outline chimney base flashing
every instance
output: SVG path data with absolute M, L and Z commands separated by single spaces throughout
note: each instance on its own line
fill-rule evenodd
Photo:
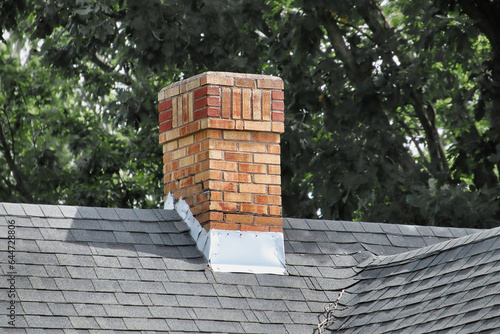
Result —
M 176 203 L 173 195 L 169 193 L 165 201 L 165 209 L 170 211 L 174 209 L 188 226 L 191 234 L 196 243 L 198 248 L 206 258 L 211 269 L 216 272 L 233 272 L 263 274 L 271 274 L 286 275 L 283 233 L 275 232 L 242 231 L 213 229 L 206 231 L 199 223 L 193 215 L 188 204 L 181 198 Z

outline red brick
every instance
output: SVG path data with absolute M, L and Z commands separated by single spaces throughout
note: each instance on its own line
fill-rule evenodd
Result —
M 220 161 L 214 160 L 209 162 L 210 164 L 210 168 L 217 170 L 226 171 L 236 171 L 237 169 L 237 164 L 234 162 L 224 161 Z
M 172 119 L 172 110 L 168 110 L 170 111 L 165 111 L 160 113 L 159 116 L 159 122 L 161 123 Z
M 272 101 L 272 110 L 279 111 L 283 111 L 285 110 L 284 106 L 284 102 L 280 101 Z
M 194 110 L 195 110 L 208 106 L 215 107 L 219 107 L 220 105 L 220 98 L 215 96 L 206 96 L 208 97 L 204 97 L 195 101 L 194 102 L 194 107 L 193 105 Z
M 168 122 L 161 123 L 159 126 L 159 131 L 160 133 L 165 132 L 172 129 L 172 121 L 166 121 Z
M 198 110 L 194 111 L 194 120 L 197 120 L 208 117 L 220 117 L 220 110 L 219 108 L 211 107 L 205 107 L 205 108 Z
M 199 99 L 197 98 L 203 97 L 209 95 L 219 95 L 219 87 L 215 86 L 205 86 L 200 88 L 199 88 L 194 91 L 194 99 Z
M 172 108 L 172 103 L 170 99 L 159 103 L 158 107 L 158 111 L 161 112 L 168 109 Z
M 273 91 L 272 92 L 272 99 L 275 100 L 284 100 L 284 92 L 281 90 L 275 90 Z
M 283 122 L 285 118 L 284 113 L 282 112 L 272 112 L 272 121 L 279 121 Z

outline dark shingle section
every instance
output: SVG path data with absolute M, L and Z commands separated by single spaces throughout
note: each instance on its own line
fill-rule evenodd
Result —
M 300 219 L 284 219 L 286 257 L 288 276 L 212 272 L 190 236 L 188 227 L 174 210 L 137 210 L 67 206 L 0 203 L 0 228 L 5 228 L 9 219 L 16 219 L 16 237 L 20 241 L 16 253 L 17 285 L 20 313 L 17 318 L 17 333 L 175 333 L 316 333 L 323 313 L 342 290 L 356 288 L 356 292 L 344 292 L 344 298 L 354 303 L 366 300 L 353 318 L 352 323 L 361 323 L 370 317 L 365 315 L 377 306 L 390 310 L 392 303 L 377 304 L 377 300 L 390 300 L 390 296 L 400 296 L 402 278 L 391 272 L 395 259 L 381 255 L 398 254 L 451 239 L 475 231 L 425 227 L 403 227 L 395 225 Z M 476 278 L 463 287 L 464 292 L 456 302 L 480 298 L 476 304 L 464 306 L 458 310 L 462 314 L 485 313 L 478 310 L 480 303 L 492 313 L 500 298 L 482 293 L 480 287 L 497 282 L 488 278 L 489 266 L 474 266 L 482 261 L 477 257 L 494 244 L 453 254 L 458 257 L 468 257 L 470 265 L 454 261 L 430 263 L 432 270 L 425 271 L 426 267 L 417 265 L 404 256 L 397 260 L 406 262 L 401 270 L 406 280 L 415 271 L 423 276 L 405 292 L 400 312 L 410 317 L 416 312 L 411 306 L 419 302 L 418 293 L 422 291 L 438 296 L 441 290 L 431 275 L 440 275 L 450 282 L 457 279 L 449 273 L 466 276 L 475 270 Z M 454 317 L 447 308 L 441 318 L 428 314 L 429 330 L 435 330 L 443 320 Z M 376 289 L 368 290 L 370 280 L 376 280 L 381 276 L 387 281 L 387 290 Z M 483 328 L 494 328 L 498 323 L 482 315 Z M 370 261 L 380 261 L 382 267 L 364 265 Z M 459 321 L 456 326 L 472 326 Z M 489 265 L 494 263 L 495 256 L 490 256 Z
M 474 333 L 490 330 L 500 319 L 500 301 L 498 297 L 500 282 L 500 228 L 477 233 L 431 246 L 392 256 L 374 258 L 371 263 L 359 268 L 363 270 L 358 276 L 359 282 L 345 290 L 356 297 L 346 299 L 340 298 L 339 307 L 333 314 L 329 328 L 339 333 L 367 333 L 376 328 L 378 332 L 394 332 L 423 333 L 444 332 L 457 333 L 462 331 Z

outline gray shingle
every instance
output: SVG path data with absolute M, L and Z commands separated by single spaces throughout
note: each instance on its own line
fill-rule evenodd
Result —
M 119 282 L 123 292 L 147 293 L 165 293 L 165 288 L 161 282 L 148 282 L 137 280 L 139 281 L 133 281 L 129 280 L 125 281 L 123 280 Z
M 82 218 L 87 219 L 93 219 L 97 220 L 101 218 L 96 208 L 92 207 L 78 207 L 78 212 Z
M 129 306 L 121 305 L 104 305 L 105 310 L 108 315 L 113 317 L 130 318 L 148 318 L 152 317 L 148 307 L 140 305 Z
M 88 291 L 84 292 L 78 291 L 63 291 L 64 297 L 68 303 L 88 303 L 86 304 L 94 303 L 98 300 L 101 304 L 116 304 L 118 303 L 113 293 L 103 292 L 96 292 Z
M 17 203 L 3 203 L 3 206 L 7 214 L 7 215 L 14 216 L 24 216 L 26 215 L 22 205 Z
M 51 329 L 62 328 L 72 328 L 71 323 L 67 317 L 51 316 L 36 316 L 24 315 L 25 319 L 27 323 L 30 327 Z
M 40 207 L 46 217 L 64 217 L 63 213 L 61 211 L 57 205 L 40 205 Z
M 153 331 L 156 330 L 170 330 L 165 320 L 161 319 L 153 319 L 131 318 L 123 318 L 124 321 L 127 328 L 133 330 Z
M 63 213 L 64 217 L 69 218 L 82 218 L 81 214 L 78 211 L 78 207 L 74 206 L 59 206 L 60 211 Z
M 95 317 L 95 319 L 99 325 L 101 329 L 120 330 L 126 330 L 127 328 L 123 320 L 124 319 L 119 318 L 107 317 Z
M 43 211 L 41 210 L 40 206 L 39 206 L 35 204 L 22 204 L 23 209 L 27 216 L 34 216 L 43 217 L 44 215 Z

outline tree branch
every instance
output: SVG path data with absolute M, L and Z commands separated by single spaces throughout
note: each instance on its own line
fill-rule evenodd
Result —
M 16 181 L 15 189 L 23 196 L 26 201 L 31 203 L 33 202 L 33 198 L 30 192 L 23 181 L 23 177 L 21 172 L 15 163 L 13 159 L 6 140 L 4 134 L 2 125 L 0 123 L 0 144 L 3 149 L 3 153 L 9 167 Z

